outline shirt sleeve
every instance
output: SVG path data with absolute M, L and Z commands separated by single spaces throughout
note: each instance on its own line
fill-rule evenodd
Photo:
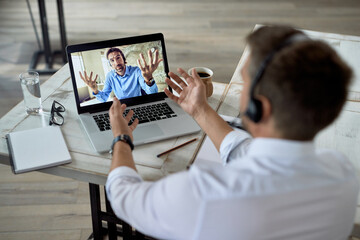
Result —
M 158 92 L 158 88 L 156 82 L 151 86 L 147 85 L 143 76 L 141 72 L 140 68 L 137 67 L 138 80 L 141 87 L 147 94 L 157 93 Z
M 111 78 L 110 73 L 106 76 L 106 79 L 103 90 L 101 92 L 99 89 L 98 94 L 95 94 L 93 91 L 93 94 L 98 100 L 102 102 L 106 102 L 112 90 L 111 84 L 110 81 L 111 81 L 110 78 Z
M 244 156 L 244 155 L 247 151 L 252 139 L 251 135 L 245 131 L 241 130 L 234 130 L 227 134 L 221 143 L 219 152 L 224 165 L 235 159 L 239 159 Z
M 170 239 L 168 238 L 185 239 L 189 239 L 195 231 L 197 216 L 200 206 L 200 201 L 193 189 L 188 172 L 182 172 L 171 175 L 155 182 L 151 182 L 143 181 L 136 171 L 127 167 L 119 167 L 110 172 L 107 180 L 106 187 L 107 195 L 116 216 L 127 222 L 141 232 L 157 238 Z

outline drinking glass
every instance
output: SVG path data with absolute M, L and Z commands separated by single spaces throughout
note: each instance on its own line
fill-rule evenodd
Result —
M 40 88 L 39 74 L 37 72 L 33 71 L 27 71 L 29 72 L 21 73 L 19 76 L 22 89 L 22 91 L 24 98 L 26 113 L 30 115 L 35 115 L 39 114 L 42 110 L 42 106 Z

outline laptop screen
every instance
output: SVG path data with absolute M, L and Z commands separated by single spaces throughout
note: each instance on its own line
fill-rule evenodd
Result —
M 111 105 L 114 95 L 129 106 L 159 100 L 165 98 L 164 89 L 168 87 L 165 81 L 168 71 L 168 66 L 167 62 L 164 42 L 162 33 L 141 36 L 89 43 L 68 46 L 67 51 L 74 91 L 75 98 L 79 113 L 103 110 L 107 110 Z

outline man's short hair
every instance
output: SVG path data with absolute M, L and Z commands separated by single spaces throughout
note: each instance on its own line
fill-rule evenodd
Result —
M 118 48 L 114 47 L 113 47 L 109 49 L 108 49 L 106 53 L 106 59 L 109 60 L 108 57 L 109 54 L 113 52 L 119 52 L 122 57 L 125 64 L 126 64 L 126 60 L 125 56 L 122 51 Z
M 288 46 L 283 48 L 276 53 L 266 68 L 264 74 L 255 89 L 255 95 L 262 95 L 266 97 L 270 100 L 272 108 L 272 116 L 274 117 L 275 127 L 284 138 L 296 140 L 312 140 L 319 131 L 333 122 L 339 114 L 347 98 L 348 87 L 352 76 L 352 71 L 349 67 L 329 45 L 321 41 L 311 39 L 293 43 Z M 251 33 L 247 38 L 251 51 L 251 55 L 249 71 L 250 76 L 253 80 L 258 69 L 261 63 L 265 58 L 269 54 L 278 46 L 291 36 L 302 32 L 293 28 L 285 26 L 265 26 Z

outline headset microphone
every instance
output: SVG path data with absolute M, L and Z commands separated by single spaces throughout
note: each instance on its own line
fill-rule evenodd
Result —
M 227 121 L 227 122 L 232 128 L 236 128 L 241 129 L 246 131 L 246 130 L 242 123 L 241 117 L 243 114 L 242 112 L 238 112 L 240 113 L 235 117 L 231 120 L 233 121 Z

